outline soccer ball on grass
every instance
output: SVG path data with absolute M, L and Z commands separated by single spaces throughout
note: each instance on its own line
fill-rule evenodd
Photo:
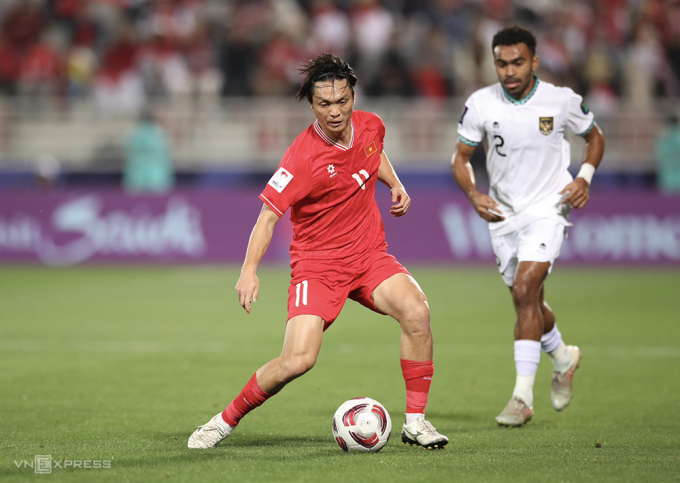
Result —
M 378 452 L 386 445 L 391 435 L 392 425 L 390 416 L 386 409 L 378 402 L 370 398 L 362 397 L 349 400 L 340 406 L 333 417 L 332 426 L 333 436 L 340 447 L 347 452 Z

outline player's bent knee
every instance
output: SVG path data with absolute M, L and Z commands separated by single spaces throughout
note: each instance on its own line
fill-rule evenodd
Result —
M 316 362 L 316 356 L 309 354 L 304 354 L 300 355 L 297 355 L 283 359 L 280 362 L 282 369 L 289 379 L 294 379 L 304 374 L 313 368 Z
M 420 299 L 416 299 L 406 302 L 403 311 L 403 317 L 400 321 L 403 331 L 413 335 L 422 334 L 428 334 L 431 332 L 430 321 L 430 310 L 426 300 L 424 298 Z
M 528 281 L 520 279 L 516 279 L 512 288 L 512 295 L 515 305 L 522 305 L 533 304 L 538 301 L 538 291 L 536 287 L 534 287 L 532 283 Z

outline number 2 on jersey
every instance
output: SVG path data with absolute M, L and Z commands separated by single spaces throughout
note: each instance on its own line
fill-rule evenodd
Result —
M 499 149 L 504 146 L 504 139 L 499 135 L 494 135 L 495 149 L 497 153 L 499 156 L 506 157 L 506 154 L 502 153 Z
M 301 285 L 302 287 L 302 301 L 303 305 L 307 306 L 308 284 L 308 280 L 304 280 L 300 283 L 296 284 L 296 299 L 295 306 L 298 307 L 300 306 L 300 299 Z

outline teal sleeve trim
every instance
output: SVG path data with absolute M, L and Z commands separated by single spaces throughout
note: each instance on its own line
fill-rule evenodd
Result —
M 583 137 L 587 135 L 591 132 L 594 127 L 595 123 L 595 121 L 593 121 L 590 126 L 586 131 L 581 134 L 578 134 L 578 136 Z
M 458 133 L 459 140 L 465 144 L 472 147 L 475 147 L 479 145 L 479 142 L 474 142 L 467 139 L 459 134 Z

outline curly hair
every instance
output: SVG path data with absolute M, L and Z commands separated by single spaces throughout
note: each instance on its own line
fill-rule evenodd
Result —
M 499 45 L 503 46 L 516 45 L 514 44 L 525 43 L 532 55 L 535 55 L 536 49 L 536 37 L 529 29 L 518 26 L 511 26 L 497 32 L 494 36 L 492 42 L 492 51 Z
M 311 105 L 313 98 L 314 84 L 319 81 L 328 80 L 341 80 L 345 79 L 353 92 L 357 82 L 357 78 L 352 68 L 346 62 L 330 53 L 324 53 L 302 65 L 298 70 L 307 75 L 297 94 L 297 100 L 301 101 L 305 98 Z

